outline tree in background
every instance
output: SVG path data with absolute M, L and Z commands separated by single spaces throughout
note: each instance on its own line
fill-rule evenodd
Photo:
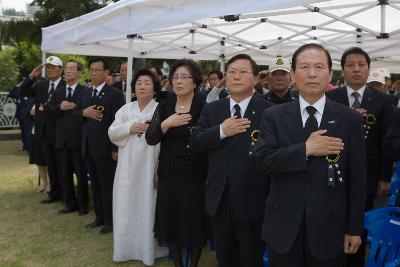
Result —
M 16 62 L 14 61 L 13 54 L 15 48 L 10 47 L 0 51 L 0 74 L 1 72 L 0 79 L 0 91 L 9 91 L 17 84 L 18 78 L 18 70 Z
M 117 2 L 110 0 L 70 0 L 66 1 L 54 0 L 33 0 L 31 4 L 36 4 L 41 7 L 41 10 L 36 13 L 33 20 L 7 21 L 0 22 L 0 51 L 2 45 L 13 45 L 18 42 L 24 41 L 37 44 L 41 44 L 41 28 L 53 25 L 79 16 L 93 11 L 103 7 L 112 2 Z

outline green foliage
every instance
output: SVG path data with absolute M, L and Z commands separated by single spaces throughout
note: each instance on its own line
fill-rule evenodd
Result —
M 7 48 L 1 51 L 0 52 L 0 91 L 10 91 L 17 83 L 18 78 L 18 74 L 17 65 L 13 58 L 13 52 L 14 48 Z
M 35 35 L 34 33 L 40 32 L 40 26 L 36 24 L 32 21 L 27 19 L 28 20 L 10 21 L 0 21 L 0 44 L 12 45 L 16 43 L 24 41 L 29 42 L 33 42 L 39 44 L 40 42 L 39 36 Z
M 39 45 L 34 44 L 26 42 L 21 42 L 15 44 L 13 52 L 13 57 L 18 66 L 19 75 L 19 79 L 26 76 L 31 72 L 33 68 L 41 63 L 41 51 Z

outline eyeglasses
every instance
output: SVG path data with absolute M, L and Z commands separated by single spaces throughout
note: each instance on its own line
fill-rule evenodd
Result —
M 231 76 L 235 76 L 237 74 L 240 76 L 245 76 L 251 74 L 252 72 L 247 70 L 241 69 L 243 70 L 231 70 L 227 71 L 227 75 Z
M 193 78 L 191 77 L 193 76 L 181 75 L 174 75 L 172 78 L 173 81 L 178 81 L 180 79 L 181 81 L 185 81 Z
M 89 69 L 89 72 L 93 73 L 97 72 L 101 72 L 105 70 L 103 69 Z

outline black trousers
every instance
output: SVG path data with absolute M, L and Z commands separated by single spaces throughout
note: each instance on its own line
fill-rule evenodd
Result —
M 246 267 L 250 266 L 255 267 L 263 267 L 263 262 L 262 260 L 264 248 L 264 244 L 260 237 L 262 224 L 262 219 L 247 221 L 241 221 L 235 218 L 232 210 L 229 189 L 227 186 L 224 192 L 217 213 L 212 218 L 212 222 L 216 247 L 216 253 L 219 267 Z
M 287 254 L 281 255 L 274 251 L 273 249 L 269 248 L 269 259 L 270 267 L 343 267 L 345 262 L 345 254 L 341 255 L 331 260 L 325 261 L 320 261 L 314 258 L 311 253 L 308 242 L 304 218 L 293 246 Z
M 364 235 L 360 238 L 362 238 L 362 242 L 356 254 L 354 254 L 346 255 L 346 267 L 361 267 L 365 266 L 366 249 L 367 235 L 368 235 L 367 231 L 364 231 Z M 366 204 L 366 212 L 372 210 L 374 207 L 374 202 L 376 194 L 372 193 L 368 193 L 367 195 Z
M 49 142 L 46 138 L 42 138 L 42 145 L 45 156 L 46 163 L 48 171 L 49 179 L 51 190 L 49 193 L 49 198 L 54 199 L 62 199 L 62 191 L 63 193 L 62 185 L 61 161 L 57 150 L 54 144 Z
M 86 158 L 86 163 L 91 176 L 91 185 L 93 196 L 94 208 L 96 216 L 96 221 L 103 224 L 107 227 L 111 227 L 111 229 L 113 225 L 112 216 L 112 208 L 113 186 L 115 172 L 117 163 L 111 159 L 111 154 L 109 159 L 94 160 L 90 156 Z
M 59 153 L 61 161 L 62 170 L 63 192 L 65 207 L 68 208 L 73 208 L 78 206 L 81 211 L 88 211 L 88 182 L 86 176 L 86 169 L 84 161 L 81 156 L 80 148 L 59 148 Z M 75 194 L 73 176 L 74 172 L 77 177 L 77 185 L 78 193 L 76 199 Z

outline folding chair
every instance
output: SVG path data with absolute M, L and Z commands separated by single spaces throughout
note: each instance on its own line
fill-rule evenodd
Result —
M 367 261 L 367 267 L 384 267 L 386 263 L 389 263 L 400 257 L 400 207 L 386 207 L 384 208 L 377 209 L 366 213 L 364 226 L 368 231 L 368 240 L 370 244 L 370 249 Z

